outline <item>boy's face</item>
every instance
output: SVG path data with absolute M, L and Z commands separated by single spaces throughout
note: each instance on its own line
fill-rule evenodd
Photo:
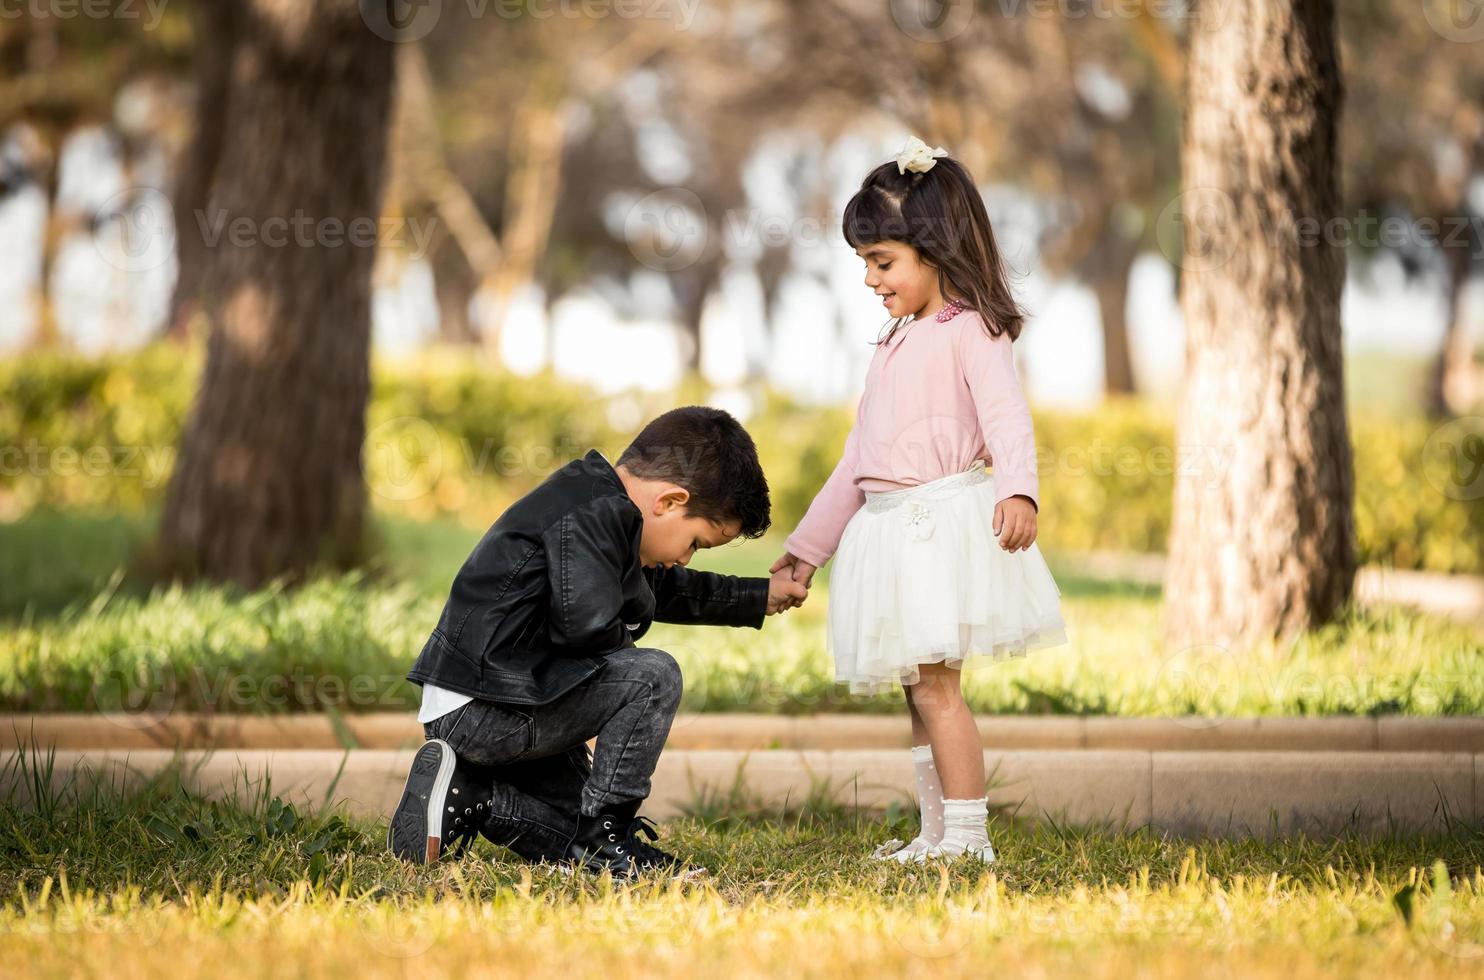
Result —
M 644 522 L 641 540 L 641 564 L 647 567 L 686 565 L 699 548 L 720 546 L 734 539 L 740 531 L 740 521 L 732 520 L 723 524 L 704 517 L 692 516 L 686 511 L 690 492 L 673 484 L 662 484 L 656 487 L 651 503 L 641 506 Z

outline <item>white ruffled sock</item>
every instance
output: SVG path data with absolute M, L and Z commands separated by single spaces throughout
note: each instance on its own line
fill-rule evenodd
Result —
M 920 831 L 916 838 L 906 845 L 896 850 L 890 850 L 887 844 L 878 849 L 876 855 L 880 858 L 895 858 L 899 860 L 928 852 L 940 842 L 944 832 L 944 804 L 941 785 L 934 762 L 930 745 L 913 746 L 911 752 L 917 779 L 920 814 Z
M 928 856 L 950 858 L 965 854 L 973 854 L 986 864 L 996 859 L 987 834 L 987 796 L 976 799 L 945 799 L 943 807 L 945 830 L 939 843 Z

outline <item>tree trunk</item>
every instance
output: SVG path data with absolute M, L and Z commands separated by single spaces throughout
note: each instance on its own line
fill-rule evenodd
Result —
M 470 307 L 478 283 L 466 258 L 459 250 L 451 236 L 445 234 L 435 247 L 432 256 L 434 283 L 439 313 L 439 340 L 447 344 L 464 345 L 475 343 L 478 338 L 470 314 Z
M 397 81 L 392 140 L 393 178 L 409 208 L 425 214 L 434 229 L 428 259 L 431 263 L 439 315 L 439 340 L 448 344 L 471 344 L 478 340 L 469 308 L 480 280 L 475 272 L 499 266 L 503 250 L 470 192 L 447 167 L 442 149 L 433 79 L 423 49 L 416 43 L 402 43 L 398 48 Z
M 1484 370 L 1479 365 L 1467 321 L 1467 310 L 1463 301 L 1464 288 L 1478 243 L 1470 228 L 1464 231 L 1465 241 L 1458 247 L 1445 249 L 1449 276 L 1445 330 L 1440 349 L 1430 369 L 1426 396 L 1428 412 L 1434 419 L 1469 413 L 1484 399 Z M 1455 213 L 1466 214 L 1466 203 Z
M 65 213 L 59 205 L 61 159 L 67 135 L 49 124 L 43 124 L 42 129 L 46 139 L 45 165 L 40 182 L 47 206 L 42 242 L 41 258 L 36 286 L 36 329 L 29 345 L 40 350 L 61 345 L 62 332 L 52 300 L 52 277 L 61 243 L 71 231 L 84 226 L 83 217 L 75 212 Z
M 483 308 L 479 331 L 491 363 L 500 364 L 499 347 L 510 305 L 518 290 L 535 279 L 539 264 L 546 251 L 562 179 L 562 165 L 565 146 L 564 100 L 566 90 L 558 67 L 544 77 L 533 78 L 527 102 L 516 116 L 515 135 L 510 152 L 511 170 L 506 182 L 503 251 L 499 265 L 492 270 L 482 270 L 489 299 Z
M 194 129 L 180 159 L 179 174 L 172 199 L 177 259 L 177 275 L 166 325 L 166 335 L 175 340 L 186 340 L 190 322 L 199 310 L 199 294 L 206 246 L 198 218 L 205 213 L 224 140 L 230 90 L 230 76 L 239 18 L 237 3 L 210 0 L 196 5 L 194 13 L 196 37 L 196 93 Z
M 689 376 L 699 373 L 702 353 L 702 336 L 701 323 L 706 302 L 719 285 L 721 274 L 721 256 L 717 253 L 705 257 L 686 270 L 684 275 L 672 279 L 678 292 L 679 320 L 686 339 L 683 351 L 682 367 Z
M 184 434 L 162 521 L 161 556 L 171 571 L 254 585 L 280 575 L 293 579 L 321 560 L 343 565 L 359 557 L 365 496 L 360 464 L 369 384 L 370 286 L 380 210 L 393 76 L 393 44 L 365 28 L 356 0 L 322 0 L 310 6 L 272 0 L 240 0 L 238 40 L 232 55 L 226 136 L 207 208 L 208 231 L 202 269 L 203 307 L 210 327 L 206 369 Z
M 1188 339 L 1185 387 L 1180 408 L 1174 512 L 1165 595 L 1166 634 L 1173 643 L 1220 645 L 1297 631 L 1330 620 L 1349 601 L 1354 580 L 1353 471 L 1343 391 L 1340 303 L 1344 274 L 1344 250 L 1299 222 L 1323 224 L 1339 214 L 1336 131 L 1343 97 L 1332 0 L 1228 0 L 1216 4 L 1221 28 L 1209 27 L 1210 9 L 1192 29 L 1183 159 L 1185 248 L 1182 304 Z
M 1110 225 L 1096 251 L 1086 264 L 1092 288 L 1098 302 L 1104 349 L 1104 373 L 1105 395 L 1130 395 L 1136 393 L 1127 322 L 1127 306 L 1131 268 L 1137 253 L 1137 242 L 1125 239 Z

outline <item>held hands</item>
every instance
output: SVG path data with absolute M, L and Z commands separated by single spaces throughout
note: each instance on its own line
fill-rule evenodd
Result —
M 807 596 L 816 567 L 786 551 L 770 568 L 771 573 L 768 614 L 780 612 L 802 605 Z
M 801 605 L 807 596 L 807 587 L 801 583 L 794 581 L 789 571 L 785 569 L 773 572 L 770 578 L 767 612 L 768 615 L 773 615 Z
M 1035 539 L 1037 531 L 1037 514 L 1035 505 L 1024 495 L 1015 495 L 999 502 L 996 507 L 992 526 L 1002 548 L 1009 552 L 1028 549 Z

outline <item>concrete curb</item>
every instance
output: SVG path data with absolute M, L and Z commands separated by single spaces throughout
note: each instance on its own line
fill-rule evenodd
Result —
M 985 746 L 997 749 L 1133 749 L 1151 751 L 1299 751 L 1484 752 L 1484 718 L 1432 718 L 1401 716 L 1302 718 L 1134 718 L 1047 716 L 981 716 L 977 721 Z M 50 714 L 0 716 L 0 749 L 13 749 L 24 743 L 67 749 L 229 748 L 234 749 L 391 749 L 416 747 L 424 733 L 410 711 L 340 716 L 341 731 L 328 715 L 255 716 L 239 715 L 170 715 L 166 716 Z M 905 716 L 840 714 L 799 716 L 751 714 L 681 714 L 675 719 L 668 744 L 669 749 L 850 749 L 907 748 L 911 732 Z
M 1372 833 L 1393 827 L 1410 832 L 1444 829 L 1444 817 L 1479 825 L 1484 755 L 1465 752 L 1266 752 L 1244 751 L 1200 752 L 1080 749 L 986 751 L 985 762 L 991 777 L 990 804 L 1007 816 L 1127 829 L 1146 826 L 1187 836 L 1272 837 L 1301 833 L 1323 837 L 1344 831 Z M 894 801 L 910 805 L 916 778 L 907 753 L 885 750 L 677 750 L 664 754 L 643 812 L 658 820 L 675 816 L 706 795 L 717 804 L 781 807 L 824 794 L 841 803 L 879 809 Z M 412 752 L 386 750 L 181 752 L 182 780 L 188 789 L 216 798 L 255 794 L 269 777 L 273 794 L 314 807 L 331 802 L 357 816 L 379 818 L 390 812 L 402 788 Z M 177 755 L 164 749 L 126 752 L 55 752 L 53 789 L 97 783 L 135 784 L 167 768 Z M 30 797 L 13 751 L 0 754 L 0 798 L 24 801 Z

